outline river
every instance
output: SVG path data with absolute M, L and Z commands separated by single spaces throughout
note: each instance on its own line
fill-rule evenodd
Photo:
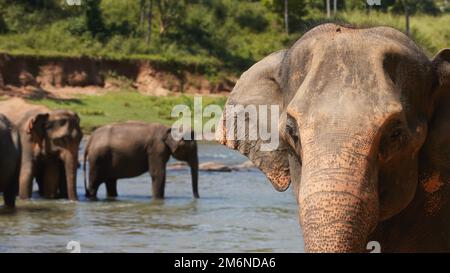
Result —
M 80 243 L 81 252 L 303 252 L 303 243 L 298 223 L 297 208 L 292 190 L 281 193 L 275 191 L 262 173 L 256 170 L 231 172 L 200 172 L 199 183 L 200 199 L 196 200 L 192 197 L 190 174 L 188 170 L 168 170 L 165 200 L 155 201 L 151 199 L 151 186 L 149 174 L 117 181 L 119 198 L 107 201 L 104 184 L 100 188 L 97 202 L 84 199 L 83 175 L 80 167 L 77 188 L 80 198 L 79 202 L 40 199 L 35 192 L 31 201 L 18 200 L 16 209 L 12 212 L 0 208 L 0 252 L 70 252 L 66 248 L 68 242 L 73 240 Z M 216 144 L 199 144 L 200 163 L 212 161 L 228 164 L 238 164 L 248 160 L 236 152 Z

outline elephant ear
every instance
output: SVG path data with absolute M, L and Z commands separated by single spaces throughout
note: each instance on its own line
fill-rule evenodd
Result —
M 74 117 L 75 121 L 78 126 L 80 125 L 80 119 L 79 115 L 75 112 L 73 112 Z
M 426 199 L 426 211 L 429 213 L 434 213 L 440 208 L 441 196 L 450 190 L 450 49 L 444 49 L 435 56 L 432 62 L 436 73 L 435 90 L 435 103 L 433 115 L 429 123 L 427 138 L 421 150 L 420 179 L 419 177 L 420 185 L 425 193 Z
M 268 178 L 271 182 L 276 190 L 280 191 L 284 191 L 289 187 L 290 181 L 289 163 L 288 159 L 287 146 L 280 138 L 277 123 L 275 128 L 269 128 L 275 130 L 278 137 L 279 142 L 278 146 L 271 149 L 266 149 L 267 141 L 262 140 L 260 134 L 255 135 L 251 132 L 261 132 L 261 129 L 268 131 L 265 124 L 273 122 L 260 121 L 266 116 L 256 114 L 257 122 L 253 119 L 249 117 L 251 115 L 247 106 L 254 107 L 261 113 L 261 108 L 268 106 L 266 109 L 275 106 L 282 107 L 283 99 L 278 77 L 281 64 L 285 55 L 286 51 L 279 51 L 268 56 L 254 65 L 249 69 L 243 73 L 230 94 L 217 128 L 216 137 L 220 143 L 238 151 L 249 158 Z M 277 115 L 275 120 L 279 120 L 280 113 L 271 111 L 267 113 L 270 120 L 272 115 Z M 238 118 L 245 119 L 240 124 Z
M 46 124 L 48 120 L 49 116 L 48 112 L 43 114 L 38 114 L 29 120 L 27 127 L 26 132 L 31 135 L 31 137 L 32 141 L 41 145 L 45 137 Z
M 176 150 L 179 144 L 179 141 L 175 139 L 172 135 L 172 129 L 170 128 L 168 128 L 166 132 L 166 135 L 164 139 L 164 143 L 168 146 L 172 154 L 175 153 Z
M 172 134 L 172 128 L 168 128 L 166 132 L 166 135 L 164 139 L 165 144 L 168 146 L 172 153 L 172 154 L 175 153 L 178 148 L 179 147 L 183 145 L 185 141 L 195 140 L 195 136 L 194 131 L 187 132 L 182 135 L 175 135 L 175 138 Z

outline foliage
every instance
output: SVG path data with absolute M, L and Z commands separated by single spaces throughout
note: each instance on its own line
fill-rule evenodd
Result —
M 82 6 L 69 6 L 63 0 L 0 0 L 0 52 L 23 55 L 64 56 L 90 56 L 111 59 L 147 59 L 170 68 L 181 73 L 186 70 L 195 71 L 214 77 L 222 73 L 238 74 L 269 53 L 287 47 L 300 37 L 304 31 L 319 23 L 336 19 L 326 19 L 325 0 L 288 0 L 288 8 L 290 35 L 285 34 L 284 21 L 284 0 L 131 0 L 127 1 L 107 0 L 82 0 Z M 412 35 L 428 52 L 433 53 L 439 48 L 448 47 L 450 17 L 444 1 L 436 0 L 382 0 L 383 6 L 369 8 L 364 0 L 338 0 L 337 20 L 364 26 L 369 20 L 372 25 L 388 24 L 404 30 L 403 1 L 407 1 L 410 5 Z M 151 40 L 147 41 L 148 21 L 142 19 L 148 12 L 143 3 L 153 2 L 151 32 Z
M 289 0 L 287 8 L 288 9 L 289 27 L 290 31 L 298 31 L 302 29 L 301 26 L 305 16 L 309 12 L 307 12 L 305 0 Z M 273 10 L 282 19 L 284 15 L 285 5 L 285 0 L 263 0 L 266 6 Z
M 0 13 L 0 34 L 3 34 L 8 32 L 8 27 L 5 21 L 1 12 Z

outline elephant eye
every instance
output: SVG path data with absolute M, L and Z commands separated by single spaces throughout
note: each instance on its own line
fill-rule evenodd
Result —
M 393 143 L 398 145 L 405 144 L 407 141 L 408 137 L 408 133 L 401 121 L 398 121 L 394 123 L 393 124 L 388 131 L 388 140 L 387 142 Z
M 297 125 L 294 119 L 289 116 L 288 117 L 286 123 L 286 131 L 288 136 L 291 137 L 294 142 L 297 142 L 299 138 L 298 134 Z
M 296 120 L 292 117 L 288 115 L 287 117 L 286 124 L 286 135 L 287 139 L 286 139 L 292 149 L 292 151 L 299 160 L 301 163 L 302 149 L 300 141 L 299 132 L 299 131 Z
M 67 123 L 67 120 L 66 119 L 62 119 L 58 121 L 58 125 L 62 127 L 63 126 Z
M 58 146 L 63 146 L 67 145 L 67 144 L 69 141 L 69 137 L 65 136 L 61 137 L 60 137 L 53 140 L 54 144 Z
M 393 130 L 390 136 L 391 141 L 400 141 L 400 143 L 405 136 L 404 132 L 401 128 L 397 128 Z
M 401 125 L 401 123 L 396 123 L 388 132 L 381 140 L 380 147 L 380 157 L 386 160 L 390 159 L 394 154 L 402 149 L 408 142 L 409 137 L 408 136 L 408 132 Z

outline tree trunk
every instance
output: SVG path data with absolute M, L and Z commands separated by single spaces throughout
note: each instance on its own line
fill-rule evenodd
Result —
M 406 33 L 409 37 L 410 35 L 410 16 L 408 7 L 405 6 L 406 27 Z
M 146 38 L 147 45 L 149 45 L 151 40 L 151 36 L 152 20 L 153 4 L 153 0 L 148 0 L 148 9 L 147 20 L 148 26 Z
M 144 23 L 146 10 L 146 0 L 139 0 L 140 14 L 139 24 L 141 27 Z
M 333 15 L 336 16 L 337 14 L 337 0 L 334 0 L 333 5 Z
M 288 0 L 285 0 L 284 3 L 284 13 L 285 29 L 286 33 L 289 34 L 289 26 L 288 9 Z
M 160 30 L 160 34 L 163 34 L 165 31 L 165 17 L 164 19 L 165 13 L 164 8 L 162 2 L 161 4 L 161 0 L 157 0 L 157 2 L 159 13 Z
M 326 0 L 327 17 L 328 18 L 332 17 L 331 16 L 330 5 L 330 0 Z

